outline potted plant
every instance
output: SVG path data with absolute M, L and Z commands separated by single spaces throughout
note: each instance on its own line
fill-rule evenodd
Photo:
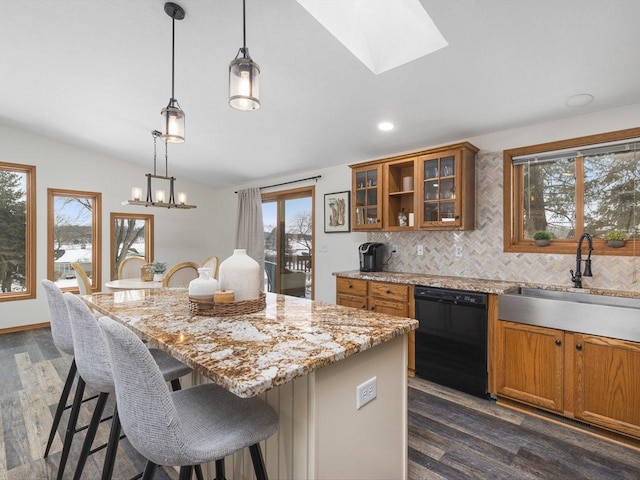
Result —
M 154 276 L 153 280 L 156 281 L 162 281 L 163 279 L 164 274 L 167 268 L 167 264 L 164 262 L 162 262 L 155 261 L 151 264 L 151 268 L 153 272 Z
M 611 230 L 605 234 L 604 238 L 607 242 L 607 246 L 614 248 L 619 248 L 624 246 L 629 236 L 624 232 L 619 230 Z
M 550 232 L 546 231 L 538 231 L 534 233 L 533 239 L 534 239 L 537 246 L 541 247 L 548 246 L 550 243 L 551 238 L 552 240 L 552 235 Z

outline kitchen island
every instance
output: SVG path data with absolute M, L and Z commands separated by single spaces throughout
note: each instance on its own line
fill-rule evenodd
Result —
M 84 300 L 94 309 L 128 326 L 152 345 L 162 349 L 194 369 L 193 382 L 212 381 L 241 397 L 260 396 L 280 414 L 280 430 L 262 446 L 268 473 L 272 479 L 289 479 L 407 478 L 407 333 L 417 327 L 417 320 L 375 313 L 282 295 L 267 294 L 267 309 L 256 313 L 225 317 L 194 316 L 189 313 L 187 292 L 183 289 L 164 289 L 155 291 L 134 290 L 84 296 Z M 248 452 L 226 459 L 228 479 L 253 478 L 250 457 Z M 356 387 L 376 376 L 377 398 L 360 408 L 356 408 Z

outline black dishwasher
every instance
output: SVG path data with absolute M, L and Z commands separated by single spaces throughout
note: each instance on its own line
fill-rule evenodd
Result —
M 421 378 L 484 398 L 489 398 L 488 389 L 488 372 L 487 343 L 488 327 L 487 294 L 434 287 L 416 286 L 414 291 L 416 318 L 419 322 L 419 326 L 415 333 L 415 352 L 416 374 Z

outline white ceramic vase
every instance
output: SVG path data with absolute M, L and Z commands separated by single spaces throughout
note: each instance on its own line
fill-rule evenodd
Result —
M 233 290 L 235 301 L 254 299 L 259 297 L 261 283 L 263 276 L 261 275 L 259 263 L 246 254 L 246 249 L 235 249 L 234 254 L 226 259 L 220 264 L 218 274 L 220 282 L 220 288 L 223 290 Z
M 195 299 L 209 302 L 213 301 L 214 292 L 218 290 L 218 280 L 211 278 L 211 268 L 198 268 L 199 277 L 193 280 L 189 284 L 189 296 Z

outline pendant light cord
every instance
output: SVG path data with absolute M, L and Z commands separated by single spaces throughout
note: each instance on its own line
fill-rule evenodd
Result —
M 175 13 L 172 17 L 172 87 L 171 98 L 172 102 L 175 98 L 174 93 L 174 76 L 175 48 Z
M 245 0 L 243 0 L 243 48 L 246 52 L 246 27 L 245 8 Z

